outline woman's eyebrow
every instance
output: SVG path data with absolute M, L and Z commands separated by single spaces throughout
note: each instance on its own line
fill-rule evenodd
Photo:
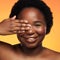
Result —
M 44 22 L 37 20 L 39 21 L 34 21 L 34 23 L 42 23 Z
M 43 21 L 37 20 L 38 21 L 34 21 L 34 25 L 35 23 L 39 23 L 45 25 L 47 24 Z

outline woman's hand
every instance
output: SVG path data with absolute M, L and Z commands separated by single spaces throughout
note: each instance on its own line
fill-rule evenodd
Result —
M 0 35 L 8 35 L 18 33 L 16 31 L 20 29 L 19 25 L 20 27 L 20 20 L 16 20 L 16 16 L 11 17 L 13 18 L 6 19 L 1 22 L 0 23 Z
M 28 30 L 30 29 L 30 23 L 29 25 L 27 20 L 20 20 L 16 19 L 16 16 L 11 17 L 13 18 L 6 19 L 1 22 L 0 23 L 0 35 L 8 35 L 20 33 L 23 34 Z

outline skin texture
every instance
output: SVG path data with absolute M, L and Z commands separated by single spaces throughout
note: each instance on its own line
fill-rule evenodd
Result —
M 60 60 L 60 53 L 56 52 L 42 46 L 42 42 L 46 34 L 46 27 L 47 29 L 44 16 L 42 13 L 42 12 L 35 8 L 31 7 L 30 8 L 26 8 L 21 11 L 21 13 L 19 13 L 18 18 L 19 19 L 14 19 L 17 17 L 15 16 L 11 18 L 7 19 L 6 19 L 0 23 L 0 35 L 6 35 L 17 34 L 17 36 L 18 40 L 22 43 L 21 44 L 13 45 L 7 44 L 9 43 L 1 42 L 0 40 L 0 60 L 34 60 L 32 59 L 37 60 Z

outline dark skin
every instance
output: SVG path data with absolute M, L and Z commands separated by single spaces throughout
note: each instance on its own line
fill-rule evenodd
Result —
M 44 16 L 42 13 L 42 12 L 35 8 L 31 7 L 30 8 L 26 8 L 21 11 L 21 13 L 19 13 L 18 18 L 19 19 L 14 19 L 17 17 L 15 16 L 11 18 L 7 19 L 6 19 L 0 23 L 0 35 L 6 35 L 17 34 L 17 36 L 18 40 L 22 43 L 21 44 L 13 45 L 9 45 L 11 44 L 5 43 L 0 41 L 0 60 L 34 60 L 32 59 L 37 60 L 60 60 L 60 53 L 56 52 L 42 46 L 42 42 L 46 34 L 46 27 L 47 29 Z

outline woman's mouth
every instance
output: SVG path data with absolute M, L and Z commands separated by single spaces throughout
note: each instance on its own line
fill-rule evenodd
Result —
M 37 41 L 37 37 L 24 37 L 26 41 L 26 42 L 31 43 L 33 43 Z
M 27 43 L 35 43 L 37 41 L 38 35 L 36 34 L 32 35 L 26 35 L 22 36 L 25 40 Z
M 36 40 L 36 38 L 28 38 L 25 40 L 29 43 L 34 43 Z

